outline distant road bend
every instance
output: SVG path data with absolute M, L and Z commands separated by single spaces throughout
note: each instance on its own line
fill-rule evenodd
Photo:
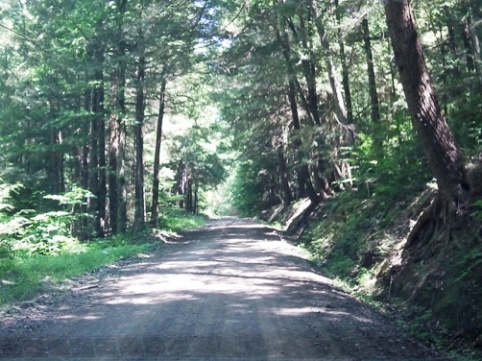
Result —
M 420 344 L 402 335 L 393 322 L 334 287 L 330 280 L 317 273 L 309 263 L 299 255 L 299 250 L 281 239 L 273 229 L 248 219 L 225 218 L 211 221 L 207 227 L 189 232 L 165 252 L 130 262 L 121 263 L 114 277 L 109 277 L 100 283 L 86 283 L 81 287 L 75 287 L 49 306 L 35 306 L 21 310 L 25 317 L 3 318 L 0 333 L 0 360 L 150 360 L 211 361 L 265 360 L 388 361 L 445 360 Z

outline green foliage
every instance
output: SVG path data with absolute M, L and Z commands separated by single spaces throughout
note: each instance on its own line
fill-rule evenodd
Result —
M 189 229 L 198 228 L 206 224 L 206 217 L 199 215 L 195 215 L 187 213 L 183 210 L 177 209 L 172 209 L 160 216 L 159 225 L 159 229 L 167 230 L 173 232 L 180 232 Z
M 432 313 L 431 311 L 421 307 L 411 307 L 406 309 L 404 315 L 404 319 L 410 321 L 402 324 L 409 332 L 411 334 L 420 340 L 425 342 L 428 344 L 437 344 L 440 348 L 440 340 L 430 327 L 432 317 Z
M 388 129 L 381 129 L 381 126 L 375 127 L 374 131 L 385 133 L 384 140 L 381 146 L 375 142 L 370 134 L 359 133 L 359 141 L 353 151 L 354 159 L 352 163 L 356 164 L 356 178 L 359 190 L 365 193 L 367 197 L 377 196 L 386 197 L 391 200 L 396 201 L 403 199 L 406 195 L 423 190 L 424 186 L 431 178 L 426 160 L 422 153 L 418 140 L 414 137 L 409 118 L 405 111 L 397 113 Z
M 475 218 L 479 220 L 482 220 L 482 200 L 476 200 L 473 205 L 475 208 L 476 209 L 471 215 Z
M 43 198 L 53 200 L 68 210 L 60 210 L 41 213 L 37 213 L 33 210 L 24 210 L 12 215 L 1 213 L 0 234 L 3 238 L 4 249 L 9 249 L 18 252 L 22 252 L 28 254 L 45 254 L 54 255 L 59 253 L 64 249 L 68 249 L 76 241 L 71 232 L 73 222 L 83 217 L 88 217 L 88 215 L 76 212 L 74 207 L 85 204 L 86 200 L 92 196 L 90 192 L 83 190 L 78 187 L 73 187 L 72 190 L 60 195 L 48 195 Z M 7 193 L 10 194 L 20 186 L 16 186 Z M 12 207 L 5 206 L 4 210 L 10 210 Z
M 255 214 L 263 210 L 266 205 L 262 202 L 263 198 L 264 190 L 262 183 L 254 174 L 256 170 L 250 167 L 249 163 L 242 163 L 236 171 L 236 174 L 232 186 L 233 204 L 235 208 L 241 215 L 246 216 Z
M 68 191 L 63 194 L 57 195 L 50 195 L 44 196 L 44 199 L 49 199 L 57 201 L 61 205 L 66 205 L 72 207 L 78 205 L 87 205 L 87 201 L 95 196 L 88 190 L 82 189 L 81 187 L 74 185 L 71 190 Z
M 471 249 L 467 252 L 465 254 L 457 263 L 461 272 L 460 276 L 456 280 L 456 282 L 460 282 L 467 278 L 476 279 L 482 268 L 482 249 L 479 245 Z
M 359 284 L 366 284 L 369 288 L 372 276 L 360 263 L 366 253 L 370 251 L 374 257 L 383 257 L 397 240 L 385 232 L 386 227 L 392 226 L 403 210 L 402 205 L 398 208 L 393 205 L 403 204 L 418 192 L 414 190 L 410 193 L 401 195 L 396 189 L 393 194 L 384 193 L 368 197 L 366 192 L 361 190 L 357 192 L 346 192 L 329 201 L 324 205 L 317 218 L 311 222 L 303 237 L 306 247 L 312 255 L 312 259 L 333 276 Z
M 50 291 L 49 284 L 60 284 L 70 277 L 78 276 L 84 273 L 93 271 L 105 265 L 110 264 L 120 259 L 150 250 L 153 244 L 133 244 L 126 238 L 117 237 L 111 239 L 92 241 L 88 243 L 81 243 L 77 241 L 71 241 L 68 247 L 64 247 L 54 254 L 28 254 L 18 251 L 5 262 L 0 262 L 0 279 L 3 283 L 0 289 L 0 305 L 12 302 L 30 299 L 40 292 Z
M 51 211 L 53 212 L 42 213 L 30 218 L 24 218 L 25 221 L 24 228 L 19 235 L 21 238 L 14 242 L 14 249 L 24 251 L 29 253 L 48 254 L 52 255 L 57 254 L 64 248 L 69 246 L 70 242 L 74 240 L 70 235 L 70 231 L 69 226 L 72 219 L 71 215 L 67 212 L 63 211 Z

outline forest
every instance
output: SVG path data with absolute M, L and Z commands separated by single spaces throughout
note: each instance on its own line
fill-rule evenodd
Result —
M 43 276 L 30 279 L 31 284 L 17 287 L 22 277 L 36 272 L 27 259 L 46 267 L 66 254 L 70 266 L 74 254 L 87 254 L 110 253 L 105 262 L 145 248 L 138 239 L 149 239 L 162 230 L 176 230 L 179 222 L 196 223 L 200 214 L 216 215 L 263 216 L 271 221 L 288 222 L 288 233 L 298 236 L 320 266 L 372 296 L 385 301 L 399 298 L 423 307 L 423 314 L 441 322 L 428 322 L 425 327 L 443 327 L 482 347 L 482 278 L 482 64 L 480 39 L 482 35 L 482 8 L 479 0 L 394 0 L 376 1 L 354 0 L 3 0 L 0 5 L 0 262 L 0 304 L 32 296 Z

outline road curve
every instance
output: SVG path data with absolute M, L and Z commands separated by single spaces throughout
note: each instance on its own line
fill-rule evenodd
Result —
M 122 264 L 102 283 L 91 282 L 74 288 L 49 306 L 36 305 L 21 311 L 24 317 L 3 318 L 0 333 L 0 360 L 172 360 L 191 361 L 204 360 L 229 361 L 246 360 L 251 361 L 264 360 L 389 361 L 443 360 L 438 356 L 418 343 L 403 336 L 394 323 L 336 288 L 299 255 L 299 250 L 281 239 L 273 229 L 248 219 L 226 218 L 212 221 L 205 228 L 188 232 L 165 252 Z

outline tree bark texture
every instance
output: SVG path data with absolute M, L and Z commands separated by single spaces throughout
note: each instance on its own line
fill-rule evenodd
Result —
M 377 126 L 380 121 L 380 108 L 377 90 L 376 78 L 375 73 L 372 49 L 370 30 L 368 18 L 366 16 L 361 23 L 362 32 L 364 43 L 364 47 L 367 66 L 368 81 L 370 98 L 371 118 L 373 125 L 374 143 L 375 153 L 377 157 L 383 158 L 383 135 L 380 128 Z
M 296 97 L 296 75 L 294 72 L 291 56 L 291 49 L 288 36 L 284 28 L 284 24 L 281 24 L 278 30 L 277 35 L 282 47 L 287 68 L 288 88 L 288 97 L 290 108 L 292 115 L 292 130 L 290 130 L 290 135 L 292 138 L 294 149 L 299 166 L 297 170 L 297 179 L 298 183 L 299 197 L 303 197 L 308 196 L 312 202 L 317 203 L 319 198 L 313 186 L 310 176 L 308 165 L 304 163 L 300 153 L 302 146 L 302 140 L 299 138 L 300 134 L 301 125 Z
M 395 60 L 400 76 L 413 125 L 418 134 L 421 144 L 438 184 L 440 192 L 448 199 L 454 199 L 454 196 L 460 192 L 460 187 L 463 180 L 463 157 L 461 149 L 457 143 L 449 126 L 442 114 L 436 97 L 426 65 L 416 29 L 414 16 L 407 0 L 388 0 L 385 5 L 385 11 L 387 23 L 389 29 L 395 56 Z
M 346 108 L 348 121 L 349 125 L 353 123 L 353 105 L 351 93 L 350 82 L 350 74 L 348 66 L 344 40 L 342 37 L 342 30 L 341 18 L 339 8 L 339 0 L 334 0 L 335 12 L 336 14 L 337 24 L 339 28 L 338 33 L 338 41 L 342 70 L 342 79 L 343 89 L 345 97 Z
M 135 182 L 135 207 L 134 222 L 136 228 L 143 228 L 145 221 L 145 200 L 144 177 L 144 164 L 143 159 L 144 139 L 143 134 L 145 111 L 145 102 L 144 85 L 145 77 L 146 59 L 142 54 L 138 61 L 136 98 L 136 124 L 134 128 L 135 142 L 136 165 Z
M 119 85 L 116 81 L 113 81 L 111 85 L 111 98 L 112 102 L 111 106 L 113 112 L 110 116 L 109 123 L 109 131 L 110 135 L 109 144 L 109 173 L 108 177 L 109 203 L 109 217 L 111 230 L 113 234 L 117 234 L 119 230 L 118 224 L 119 208 L 119 195 L 118 172 L 119 144 L 121 115 L 117 100 L 118 89 Z
M 159 111 L 157 121 L 155 148 L 154 160 L 153 179 L 152 197 L 151 218 L 152 225 L 155 229 L 158 225 L 159 209 L 159 191 L 160 179 L 159 175 L 160 169 L 160 158 L 162 139 L 163 129 L 163 121 L 165 108 L 165 104 L 166 88 L 167 82 L 165 78 L 161 79 L 161 84 L 159 96 Z
M 362 21 L 362 27 L 364 43 L 365 54 L 367 63 L 367 69 L 369 84 L 369 91 L 371 103 L 371 117 L 372 121 L 376 123 L 380 121 L 380 116 L 379 103 L 377 91 L 376 81 L 372 49 L 370 34 L 369 23 L 366 17 Z
M 311 6 L 315 20 L 314 21 L 326 61 L 327 71 L 328 69 L 328 75 L 334 99 L 335 113 L 341 126 L 342 126 L 346 145 L 353 145 L 355 140 L 354 128 L 353 125 L 348 117 L 344 95 L 341 86 L 339 82 L 335 64 L 333 60 L 330 43 L 326 36 L 325 28 L 322 21 L 320 10 L 316 1 L 311 1 Z
M 106 206 L 107 191 L 106 174 L 106 151 L 105 128 L 104 84 L 104 58 L 104 49 L 99 49 L 96 53 L 96 64 L 98 68 L 95 73 L 96 85 L 95 91 L 94 112 L 95 120 L 97 123 L 97 143 L 98 167 L 97 172 L 98 176 L 97 203 L 97 209 L 96 232 L 98 237 L 103 237 L 105 232 Z
M 124 118 L 126 113 L 125 94 L 126 78 L 125 43 L 123 27 L 124 25 L 124 15 L 126 10 L 127 0 L 117 0 L 118 13 L 117 24 L 117 46 L 115 51 L 118 59 L 114 77 L 111 83 L 111 112 L 109 124 L 110 135 L 109 142 L 109 173 L 108 177 L 109 203 L 109 217 L 112 234 L 123 233 L 126 229 L 127 215 L 122 213 L 126 211 L 122 175 L 124 164 L 124 154 L 125 132 Z
M 285 151 L 283 146 L 279 145 L 277 148 L 278 158 L 279 181 L 281 190 L 281 195 L 282 201 L 284 206 L 289 206 L 293 200 L 293 196 L 291 190 L 289 182 L 289 173 L 287 164 L 286 159 L 284 153 Z

